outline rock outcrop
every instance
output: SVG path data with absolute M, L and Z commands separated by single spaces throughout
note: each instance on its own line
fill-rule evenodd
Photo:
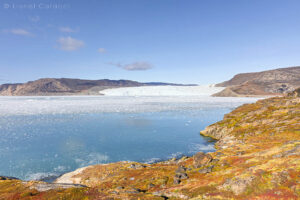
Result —
M 297 89 L 292 92 L 288 94 L 288 96 L 295 97 L 300 97 L 300 88 Z
M 193 157 L 193 163 L 195 168 L 199 168 L 206 165 L 211 162 L 213 158 L 212 157 L 211 155 L 203 153 L 204 152 L 200 152 L 196 153 Z

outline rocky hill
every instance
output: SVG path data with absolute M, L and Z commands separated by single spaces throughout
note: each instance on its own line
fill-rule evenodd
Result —
M 161 82 L 142 83 L 134 81 L 126 80 L 108 80 L 110 79 L 94 80 L 71 79 L 65 78 L 58 79 L 52 78 L 45 78 L 34 81 L 30 81 L 26 83 L 6 84 L 0 85 L 0 95 L 5 96 L 35 96 L 42 95 L 40 96 L 49 95 L 99 95 L 99 91 L 110 88 L 125 87 L 142 86 L 165 85 L 179 85 L 181 84 L 159 83 Z
M 262 96 L 267 95 L 277 95 L 289 93 L 299 87 L 300 87 L 300 67 L 291 67 L 287 68 L 283 68 L 272 70 L 265 71 L 261 72 L 249 73 L 238 74 L 234 76 L 231 80 L 215 85 L 221 87 L 227 87 L 224 90 L 214 95 L 215 96 L 253 96 L 258 95 Z
M 133 162 L 120 162 L 108 164 L 88 166 L 66 174 L 60 177 L 53 183 L 49 183 L 34 181 L 23 181 L 8 177 L 0 177 L 0 199 L 98 199 L 162 199 L 214 199 L 253 199 L 276 200 L 283 199 L 296 200 L 300 198 L 300 98 L 294 95 L 284 97 L 277 97 L 261 100 L 253 104 L 248 104 L 241 106 L 225 116 L 223 120 L 207 127 L 201 134 L 216 139 L 216 151 L 208 154 L 200 152 L 191 157 L 183 157 L 153 164 L 148 164 Z

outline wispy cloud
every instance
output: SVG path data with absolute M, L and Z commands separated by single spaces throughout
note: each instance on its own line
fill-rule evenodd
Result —
M 99 48 L 98 51 L 100 53 L 106 53 L 106 49 L 104 48 Z
M 143 71 L 148 70 L 154 67 L 153 66 L 151 63 L 143 61 L 138 61 L 140 62 L 134 62 L 130 64 L 113 63 L 113 62 L 108 63 L 108 64 L 113 65 L 117 67 L 119 67 L 125 70 L 132 71 Z
M 71 37 L 60 37 L 57 42 L 58 42 L 59 46 L 59 47 L 61 50 L 70 51 L 74 51 L 79 49 L 83 47 L 86 44 L 83 41 L 75 39 Z
M 28 31 L 24 29 L 16 28 L 18 29 L 7 29 L 3 30 L 3 32 L 12 34 L 16 35 L 27 36 L 33 36 L 33 34 Z
M 73 33 L 78 31 L 69 27 L 61 27 L 60 26 L 59 31 L 66 33 Z
M 29 20 L 33 22 L 37 22 L 40 21 L 40 17 L 38 16 L 33 16 L 29 17 Z

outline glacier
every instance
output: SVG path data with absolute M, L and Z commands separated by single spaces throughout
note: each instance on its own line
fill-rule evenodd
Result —
M 99 92 L 101 94 L 103 94 L 107 96 L 209 96 L 213 94 L 217 93 L 223 90 L 225 88 L 223 87 L 214 87 L 214 85 L 201 85 L 197 86 L 149 86 L 131 87 L 115 88 L 111 89 L 107 89 Z

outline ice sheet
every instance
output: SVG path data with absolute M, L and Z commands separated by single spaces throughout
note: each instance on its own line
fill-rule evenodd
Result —
M 208 96 L 216 93 L 221 91 L 225 88 L 223 87 L 215 87 L 212 85 L 203 85 L 199 86 L 149 86 L 120 88 L 108 89 L 99 92 L 107 96 L 199 96 L 204 95 Z

